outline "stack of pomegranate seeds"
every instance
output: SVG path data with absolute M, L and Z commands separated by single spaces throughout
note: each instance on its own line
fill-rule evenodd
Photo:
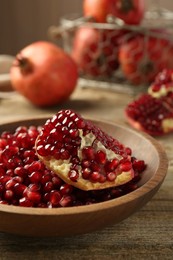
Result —
M 137 183 L 139 180 L 144 167 L 143 162 L 133 158 L 133 167 L 135 171 L 135 176 L 133 180 L 126 184 L 119 187 L 115 187 L 103 190 L 83 191 L 68 184 L 63 181 L 54 173 L 46 168 L 44 164 L 39 160 L 35 152 L 35 141 L 40 131 L 40 127 L 31 126 L 29 127 L 22 126 L 17 128 L 14 132 L 3 132 L 0 136 L 0 204 L 4 204 L 28 207 L 43 207 L 47 208 L 85 205 L 104 201 L 118 197 L 137 189 Z

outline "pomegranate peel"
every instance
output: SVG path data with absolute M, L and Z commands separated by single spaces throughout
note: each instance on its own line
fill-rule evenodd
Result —
M 134 172 L 131 159 L 131 149 L 125 147 L 118 141 L 105 133 L 99 128 L 91 123 L 90 121 L 84 120 L 81 116 L 70 110 L 63 110 L 58 112 L 55 116 L 48 120 L 43 127 L 42 131 L 38 137 L 35 144 L 38 157 L 45 165 L 59 176 L 62 180 L 71 185 L 83 190 L 94 190 L 107 188 L 121 185 L 126 183 L 133 179 L 134 175 Z

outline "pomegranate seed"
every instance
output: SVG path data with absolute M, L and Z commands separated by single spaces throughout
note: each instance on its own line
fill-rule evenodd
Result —
M 79 172 L 78 171 L 73 169 L 74 170 L 70 170 L 69 175 L 68 175 L 71 181 L 76 182 L 79 177 Z
M 128 161 L 124 161 L 126 162 L 122 162 L 120 165 L 120 170 L 123 171 L 127 172 L 127 171 L 131 170 L 132 166 L 132 163 Z
M 28 171 L 31 173 L 37 171 L 39 171 L 42 167 L 42 166 L 41 162 L 37 161 L 32 162 L 29 166 L 28 169 Z
M 92 172 L 90 176 L 90 181 L 95 182 L 99 181 L 100 179 L 100 173 L 98 172 Z
M 95 152 L 94 148 L 90 146 L 87 146 L 83 148 L 82 151 L 83 158 L 86 158 L 88 160 L 93 160 L 95 157 Z
M 103 151 L 99 150 L 99 152 L 98 150 L 95 156 L 96 161 L 101 164 L 105 164 L 106 162 L 106 155 Z
M 39 192 L 35 191 L 27 190 L 26 195 L 28 199 L 32 202 L 36 204 L 40 203 L 41 199 L 41 194 Z
M 57 176 L 53 176 L 52 179 L 53 186 L 56 188 L 58 188 L 62 185 L 63 181 Z
M 72 193 L 73 189 L 74 188 L 70 185 L 68 184 L 64 184 L 60 187 L 60 191 L 62 195 L 67 195 Z
M 114 171 L 117 167 L 119 165 L 119 161 L 117 159 L 113 159 L 107 163 L 105 167 L 106 167 L 106 171 L 110 172 L 108 171 Z
M 40 183 L 40 182 L 42 178 L 42 173 L 38 171 L 34 172 L 32 172 L 29 176 L 31 182 L 34 183 Z
M 52 181 L 47 181 L 49 182 L 46 182 L 43 188 L 44 192 L 50 192 L 53 188 L 54 185 L 53 185 Z
M 116 178 L 116 173 L 114 172 L 111 172 L 107 173 L 107 180 L 110 181 L 114 181 Z
M 12 190 L 9 190 L 7 189 L 4 194 L 4 199 L 8 201 L 13 199 L 14 194 Z
M 27 170 L 22 166 L 18 166 L 20 167 L 16 167 L 14 170 L 14 174 L 24 178 L 24 176 L 25 178 L 27 174 Z
M 23 193 L 26 188 L 27 187 L 23 184 L 19 183 L 15 183 L 14 187 L 13 188 L 14 194 L 16 194 L 18 196 L 23 196 Z
M 28 199 L 29 198 L 24 197 L 19 200 L 19 205 L 25 207 L 33 207 L 33 202 Z
M 89 168 L 91 164 L 91 162 L 87 160 L 83 159 L 85 160 L 82 160 L 81 164 L 83 168 Z
M 85 179 L 89 179 L 89 178 L 91 174 L 91 170 L 88 168 L 86 168 L 82 170 L 82 177 Z
M 71 206 L 73 199 L 71 196 L 66 196 L 68 195 L 64 196 L 63 196 L 61 200 L 60 199 L 59 204 L 63 207 Z
M 58 206 L 61 199 L 62 198 L 60 193 L 58 191 L 52 190 L 50 193 L 50 202 L 52 205 L 53 206 Z
M 13 178 L 11 179 L 10 180 L 6 182 L 5 186 L 5 190 L 6 188 L 8 190 L 13 188 L 16 183 L 16 182 Z
M 144 161 L 142 160 L 136 160 L 133 162 L 133 166 L 134 170 L 138 171 L 139 173 L 145 170 L 146 166 Z

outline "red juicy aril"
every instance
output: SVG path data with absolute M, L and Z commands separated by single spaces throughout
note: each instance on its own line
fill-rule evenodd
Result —
M 149 87 L 148 92 L 150 94 L 143 94 L 137 99 L 132 102 L 126 107 L 125 112 L 128 122 L 134 127 L 138 129 L 146 132 L 152 135 L 162 135 L 173 131 L 173 89 L 172 84 L 173 74 L 173 70 L 164 70 L 160 73 L 159 73 L 152 85 Z
M 47 121 L 36 141 L 36 151 L 41 161 L 67 183 L 83 190 L 89 190 L 102 189 L 122 185 L 128 182 L 134 178 L 134 172 L 131 154 L 131 149 L 126 147 L 118 141 L 104 132 L 99 128 L 91 123 L 90 121 L 84 120 L 81 116 L 70 110 L 62 110 Z
M 22 126 L 17 128 L 14 132 L 4 132 L 0 134 L 0 204 L 4 204 L 28 207 L 47 207 L 45 208 L 74 206 L 85 205 L 99 202 L 115 198 L 124 195 L 138 187 L 137 181 L 138 182 L 145 167 L 145 163 L 133 157 L 132 160 L 135 176 L 132 181 L 118 187 L 113 187 L 108 189 L 91 191 L 82 191 L 66 183 L 53 172 L 46 168 L 44 164 L 39 159 L 35 152 L 35 141 L 40 132 L 40 127 L 31 126 L 29 127 Z M 86 160 L 83 165 L 88 165 Z M 104 162 L 104 156 L 101 156 L 101 157 Z M 74 131 L 72 135 L 76 135 Z

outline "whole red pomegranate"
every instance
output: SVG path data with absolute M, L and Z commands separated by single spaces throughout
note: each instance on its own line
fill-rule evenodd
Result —
M 76 64 L 71 57 L 67 54 L 60 48 L 53 44 L 49 42 L 43 41 L 39 41 L 31 44 L 26 47 L 18 53 L 11 69 L 11 81 L 14 88 L 16 90 L 24 96 L 34 104 L 40 106 L 49 106 L 57 104 L 67 99 L 71 94 L 75 88 L 77 82 L 78 76 L 78 69 Z
M 113 12 L 112 14 L 117 17 L 121 19 L 127 24 L 133 24 L 135 25 L 140 24 L 144 16 L 145 8 L 145 1 L 143 0 L 114 0 L 114 5 Z
M 80 27 L 76 32 L 73 45 L 72 54 L 71 54 L 73 58 L 79 66 L 79 70 L 86 75 L 93 76 L 106 76 L 110 75 L 119 67 L 118 56 L 118 51 L 119 39 L 124 32 L 112 30 L 100 30 L 90 27 Z
M 128 41 L 122 44 L 119 49 L 119 61 L 123 72 L 126 78 L 132 83 L 136 85 L 144 83 L 148 83 L 152 82 L 157 74 L 165 68 L 173 68 L 173 61 L 171 57 L 173 56 L 173 45 L 169 39 L 163 39 L 155 37 L 147 37 L 144 35 L 139 35 L 134 37 Z
M 83 3 L 83 10 L 84 16 L 93 17 L 96 22 L 100 22 L 102 23 L 106 22 L 106 19 L 108 15 L 113 13 L 114 7 L 113 2 L 114 4 L 114 0 L 84 0 Z
M 139 24 L 142 20 L 144 16 L 145 8 L 144 0 L 84 0 L 83 3 L 83 10 L 84 16 L 92 17 L 97 22 L 101 22 L 103 23 L 107 21 L 107 17 L 108 15 L 112 15 L 123 20 L 126 24 Z

